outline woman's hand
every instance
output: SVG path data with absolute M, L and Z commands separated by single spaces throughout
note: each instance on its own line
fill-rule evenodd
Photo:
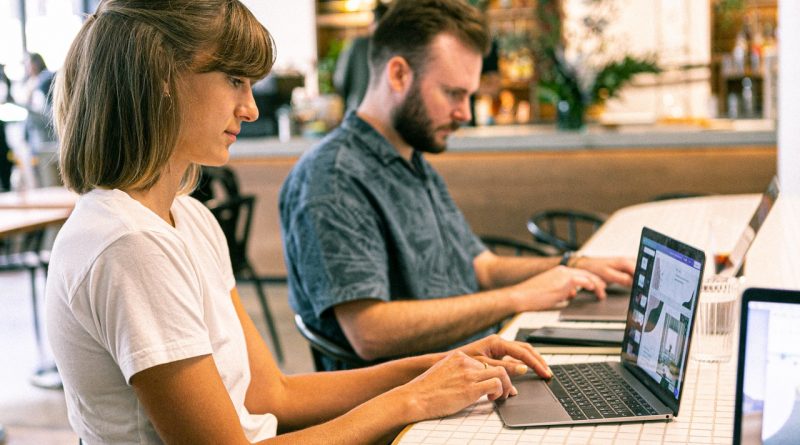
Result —
M 530 367 L 542 378 L 552 378 L 552 373 L 542 357 L 528 343 L 505 341 L 495 334 L 457 349 L 447 355 L 422 374 L 407 384 L 396 389 L 400 391 L 408 391 L 412 408 L 417 411 L 412 415 L 418 420 L 446 416 L 454 413 L 470 405 L 485 395 L 491 400 L 517 395 L 517 391 L 511 382 L 510 375 L 524 375 Z
M 486 394 L 490 401 L 516 394 L 516 390 L 512 385 L 505 367 L 489 366 L 469 356 L 460 350 L 456 350 L 447 355 L 418 377 L 395 390 L 406 392 L 410 400 L 411 418 L 415 421 L 446 416 L 454 413 L 470 405 Z
M 503 340 L 499 335 L 492 335 L 457 349 L 490 366 L 503 367 L 510 376 L 526 374 L 529 368 L 542 378 L 552 378 L 552 372 L 541 355 L 529 343 Z

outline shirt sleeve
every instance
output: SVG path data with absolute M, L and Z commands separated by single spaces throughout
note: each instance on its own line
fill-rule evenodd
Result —
M 98 339 L 117 362 L 127 382 L 138 372 L 157 365 L 212 353 L 208 331 L 203 318 L 202 287 L 190 257 L 179 241 L 154 233 L 133 233 L 122 237 L 110 245 L 96 260 L 88 277 L 89 292 Z
M 474 258 L 488 249 L 473 231 L 462 212 L 454 202 L 442 178 L 436 173 L 434 179 L 436 185 L 442 198 L 442 202 L 445 207 L 448 214 L 448 220 L 452 225 L 454 233 L 458 240 L 458 244 L 465 250 L 470 258 Z
M 308 296 L 317 317 L 331 307 L 345 302 L 363 299 L 376 299 L 389 301 L 388 262 L 384 236 L 376 219 L 347 206 L 340 206 L 328 201 L 306 205 L 296 213 L 292 230 L 287 242 L 293 270 L 302 279 L 298 280 L 303 292 Z

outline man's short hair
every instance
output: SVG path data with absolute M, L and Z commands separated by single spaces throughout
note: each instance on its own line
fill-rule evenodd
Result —
M 62 178 L 67 187 L 81 194 L 98 187 L 137 190 L 147 190 L 156 183 L 174 151 L 182 122 L 182 112 L 179 99 L 183 91 L 182 75 L 189 72 L 202 73 L 217 71 L 230 75 L 256 79 L 266 76 L 274 61 L 274 44 L 269 33 L 239 0 L 104 0 L 84 24 L 70 48 L 56 86 L 54 116 L 60 143 L 60 166 Z M 180 190 L 186 192 L 195 187 L 199 166 L 191 165 L 183 179 Z
M 388 60 L 395 56 L 402 56 L 416 73 L 420 73 L 424 71 L 428 56 L 430 44 L 438 34 L 451 34 L 464 44 L 482 55 L 488 53 L 491 43 L 485 18 L 479 10 L 467 4 L 465 0 L 395 0 L 379 23 L 371 39 L 369 55 L 371 78 L 376 80 Z

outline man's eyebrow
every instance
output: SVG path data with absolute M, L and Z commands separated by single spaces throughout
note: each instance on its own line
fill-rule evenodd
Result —
M 456 93 L 467 94 L 468 90 L 464 88 L 460 87 L 452 86 L 446 84 L 442 84 L 443 87 L 451 92 Z

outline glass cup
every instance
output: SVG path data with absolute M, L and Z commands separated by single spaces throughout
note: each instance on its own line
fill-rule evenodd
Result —
M 739 282 L 737 278 L 713 276 L 702 283 L 694 331 L 694 339 L 692 349 L 692 355 L 695 360 L 703 362 L 724 362 L 730 360 L 732 353 L 732 349 L 737 322 L 736 317 L 736 310 L 738 302 Z

